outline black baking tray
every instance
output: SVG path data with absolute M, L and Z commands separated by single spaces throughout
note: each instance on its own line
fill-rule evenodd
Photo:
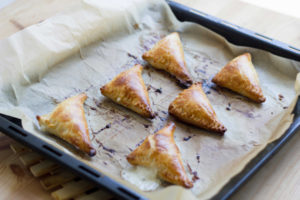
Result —
M 28 132 L 22 128 L 21 120 L 12 117 L 0 114 L 0 131 L 14 139 L 22 144 L 27 146 L 67 167 L 75 172 L 80 176 L 93 182 L 97 186 L 105 189 L 113 193 L 121 199 L 131 199 L 135 200 L 142 199 L 146 199 L 145 197 L 102 174 L 84 163 L 65 153 Z M 175 15 L 180 21 L 188 21 L 197 23 L 223 36 L 230 42 L 237 45 L 252 47 L 265 50 L 277 55 L 298 61 L 300 61 L 300 50 L 294 47 L 254 32 L 240 27 L 197 10 L 193 9 L 172 1 L 167 1 Z M 230 180 L 212 199 L 219 200 L 219 199 L 226 200 L 243 185 L 253 175 L 296 133 L 300 126 L 300 103 L 298 98 L 294 111 L 294 121 L 282 137 L 271 143 L 262 151 L 237 175 Z

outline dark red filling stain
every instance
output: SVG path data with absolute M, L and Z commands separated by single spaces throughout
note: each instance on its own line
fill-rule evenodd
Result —
M 168 114 L 166 111 L 162 110 L 161 112 L 166 115 Z
M 117 151 L 116 150 L 109 148 L 105 147 L 102 142 L 100 142 L 97 138 L 96 141 L 99 145 L 99 147 L 102 147 L 102 149 L 112 154 L 113 154 Z M 107 154 L 108 155 L 111 157 L 111 155 Z
M 241 113 L 247 117 L 252 119 L 256 118 L 255 117 L 253 113 L 249 111 L 245 111 L 237 109 L 234 109 L 238 112 Z
M 230 111 L 231 109 L 231 103 L 228 103 L 227 108 L 226 106 L 226 110 Z
M 144 141 L 144 139 L 142 140 L 138 143 L 137 142 L 136 147 L 140 146 Z
M 113 149 L 108 148 L 102 145 L 103 150 L 104 150 L 110 153 L 114 154 L 116 151 Z
M 93 132 L 93 134 L 98 134 L 103 131 L 107 129 L 111 128 L 111 124 L 110 123 L 108 124 L 104 127 L 97 131 Z
M 163 122 L 167 120 L 167 119 L 168 118 L 157 115 L 161 122 L 162 121 Z
M 137 56 L 134 55 L 130 53 L 127 53 L 128 56 L 136 60 L 137 58 L 138 60 Z
M 210 94 L 211 93 L 210 90 L 212 90 L 219 94 L 221 94 L 221 92 L 220 88 L 216 86 L 217 85 L 213 83 L 209 80 L 202 80 L 202 85 L 203 89 L 206 94 Z
M 161 94 L 162 93 L 162 89 L 160 88 L 158 89 L 156 89 L 155 92 Z
M 200 179 L 198 176 L 197 172 L 192 170 L 190 165 L 188 163 L 187 166 L 190 174 L 192 174 L 193 175 L 192 180 L 194 182 Z
M 162 94 L 162 88 L 155 88 L 154 86 L 150 85 L 147 86 L 147 91 L 153 90 L 155 93 Z
M 207 74 L 206 73 L 206 71 L 202 69 L 197 68 L 196 67 L 194 71 L 197 73 Z
M 281 94 L 279 94 L 278 97 L 281 102 L 284 98 L 285 97 Z
M 94 107 L 90 106 L 90 109 L 96 111 L 94 110 L 98 110 Z
M 187 136 L 189 137 L 185 137 L 184 136 L 183 141 L 187 141 L 191 139 L 193 137 L 191 136 Z
M 200 179 L 198 176 L 197 172 L 195 171 L 192 173 L 193 175 L 192 181 L 194 182 Z
M 198 154 L 197 153 L 196 158 L 198 163 L 200 163 L 200 155 Z

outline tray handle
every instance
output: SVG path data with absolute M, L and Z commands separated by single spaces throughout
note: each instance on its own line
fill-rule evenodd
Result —
M 181 21 L 188 21 L 197 23 L 223 36 L 230 42 L 237 45 L 244 46 L 252 47 L 268 51 L 276 55 L 295 60 L 300 62 L 300 49 L 263 35 L 241 27 L 233 24 L 224 20 L 217 18 L 195 9 L 190 8 L 179 3 L 173 1 L 167 0 L 167 2 L 171 8 L 176 17 Z

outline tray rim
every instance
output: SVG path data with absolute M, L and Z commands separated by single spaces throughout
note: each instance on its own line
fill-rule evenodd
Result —
M 166 0 L 175 15 L 179 21 L 188 21 L 193 22 L 205 27 L 218 34 L 224 37 L 227 41 L 236 45 L 243 46 L 251 47 L 259 49 L 265 50 L 279 56 L 293 60 L 300 61 L 300 49 L 293 46 L 274 39 L 259 33 L 250 30 L 221 19 L 205 13 L 196 9 L 191 8 L 182 4 L 175 2 L 172 0 Z
M 20 127 L 20 124 L 16 118 L 3 115 L 0 112 L 0 132 L 1 132 L 25 145 L 54 160 L 75 172 L 80 176 L 93 182 L 98 186 L 111 192 L 123 199 L 147 199 L 140 194 L 103 174 L 72 156 L 67 154 Z M 192 8 L 186 6 L 172 1 L 167 0 L 167 2 L 178 19 L 182 21 L 192 21 L 202 26 L 206 27 L 223 36 L 230 42 L 239 45 L 249 46 L 249 43 L 255 42 L 258 46 L 251 46 L 253 47 L 263 49 L 280 56 L 300 61 L 300 51 L 296 48 L 278 41 L 271 39 L 266 36 L 262 37 L 251 31 L 240 27 Z M 233 194 L 243 185 L 273 156 L 274 156 L 287 141 L 292 138 L 300 127 L 300 99 L 298 95 L 297 103 L 293 112 L 295 115 L 293 122 L 287 131 L 278 139 L 270 143 L 256 156 L 247 164 L 241 172 L 230 179 L 223 187 L 212 199 L 220 199 L 224 200 L 229 198 Z M 231 38 L 234 36 L 246 38 L 243 43 Z M 223 35 L 224 31 L 228 34 Z M 263 39 L 264 37 L 268 38 L 268 40 Z

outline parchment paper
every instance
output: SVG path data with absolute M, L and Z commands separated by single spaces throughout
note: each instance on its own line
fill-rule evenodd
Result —
M 270 142 L 281 136 L 291 123 L 293 118 L 291 112 L 295 104 L 299 86 L 296 80 L 297 93 L 294 86 L 300 64 L 257 49 L 236 46 L 228 43 L 223 38 L 196 24 L 178 22 L 167 5 L 163 0 L 134 0 L 128 1 L 114 0 L 106 1 L 86 0 L 68 11 L 25 29 L 0 42 L 0 112 L 21 118 L 25 129 L 60 149 L 85 162 L 98 170 L 153 199 L 194 199 L 206 199 L 217 193 L 224 184 L 237 173 Z M 181 152 L 188 174 L 196 174 L 199 179 L 194 182 L 194 188 L 190 191 L 178 186 L 166 185 L 154 192 L 144 192 L 120 178 L 120 171 L 129 166 L 125 158 L 144 138 L 162 127 L 170 120 L 175 120 L 167 114 L 168 105 L 182 90 L 168 74 L 149 67 L 141 58 L 142 53 L 152 47 L 159 39 L 174 31 L 179 32 L 182 42 L 188 67 L 195 81 L 203 81 L 207 95 L 219 118 L 228 129 L 223 137 L 176 121 L 175 140 Z M 86 92 L 88 96 L 85 106 L 85 110 L 93 143 L 97 150 L 97 156 L 89 158 L 66 143 L 49 134 L 40 132 L 35 117 L 49 112 L 61 101 L 80 92 Z M 143 77 L 148 88 L 153 110 L 159 115 L 152 121 L 143 118 L 123 107 L 117 105 L 101 95 L 99 88 L 121 72 L 138 63 L 144 65 Z M 241 96 L 215 86 L 210 80 L 229 60 L 245 52 L 251 52 L 263 91 L 267 99 L 265 103 L 258 105 Z

